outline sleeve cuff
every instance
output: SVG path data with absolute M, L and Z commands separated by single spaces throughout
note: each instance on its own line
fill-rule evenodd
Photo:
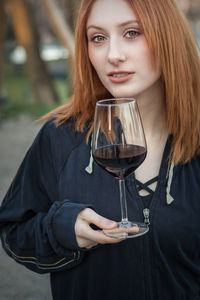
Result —
M 82 210 L 90 206 L 83 204 L 74 203 L 67 201 L 69 200 L 65 200 L 61 202 L 56 201 L 52 206 L 48 214 L 47 221 L 47 230 L 50 242 L 55 252 L 61 255 L 65 254 L 66 250 L 74 250 L 72 251 L 80 250 L 77 243 L 74 228 L 77 216 Z

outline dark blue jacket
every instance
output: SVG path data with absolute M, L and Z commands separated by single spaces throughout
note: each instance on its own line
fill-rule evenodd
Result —
M 76 133 L 70 121 L 56 128 L 52 121 L 48 121 L 40 131 L 25 157 L 3 201 L 0 211 L 0 230 L 3 247 L 8 254 L 17 261 L 33 271 L 40 273 L 50 272 L 53 300 L 96 300 L 101 299 L 151 300 L 196 300 L 200 298 L 200 157 L 195 157 L 187 164 L 174 166 L 171 181 L 168 177 L 170 145 L 170 140 L 166 145 L 160 169 L 157 187 L 150 205 L 150 230 L 146 235 L 111 245 L 101 245 L 88 251 L 78 248 L 74 231 L 74 226 L 78 213 L 86 207 L 91 207 L 100 214 L 110 219 L 120 220 L 120 210 L 118 184 L 117 180 L 94 163 L 91 171 L 86 168 L 91 160 L 90 145 L 85 143 L 86 133 Z M 130 219 L 138 221 L 144 220 L 142 203 L 137 191 L 134 175 L 130 175 L 126 182 L 128 211 Z M 173 198 L 171 204 L 167 203 L 166 190 Z

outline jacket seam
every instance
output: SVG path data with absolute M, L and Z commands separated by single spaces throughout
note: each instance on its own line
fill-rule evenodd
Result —
M 14 253 L 10 248 L 7 242 L 6 241 L 6 233 L 4 230 L 2 233 L 4 244 L 7 250 L 8 250 L 12 257 L 16 259 L 17 261 L 22 262 L 31 263 L 36 265 L 41 269 L 56 269 L 60 268 L 77 260 L 80 258 L 80 251 L 76 252 L 73 252 L 73 259 L 72 259 L 69 261 L 65 262 L 65 263 L 58 266 L 57 265 L 64 261 L 66 261 L 67 258 L 65 257 L 51 264 L 44 264 L 37 262 L 35 262 L 39 260 L 35 257 L 29 257 L 19 256 Z
M 72 152 L 77 148 L 83 143 L 83 140 L 82 140 L 72 148 L 69 152 L 66 158 L 62 164 L 62 165 L 58 173 L 58 182 L 59 184 L 61 174 L 65 166 L 66 165 L 69 158 Z

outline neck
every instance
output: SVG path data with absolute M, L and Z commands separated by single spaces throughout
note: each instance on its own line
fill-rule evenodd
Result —
M 165 103 L 164 96 L 164 90 L 161 81 L 158 81 L 152 89 L 151 87 L 151 91 L 146 91 L 146 93 L 137 97 L 136 97 L 141 116 L 144 128 L 145 134 L 148 138 L 156 137 L 160 136 L 167 132 L 165 123 L 164 122 Z
M 166 124 L 164 121 L 165 103 L 164 90 L 161 83 L 157 83 L 157 87 L 153 88 L 144 95 L 139 95 L 139 97 L 136 97 L 140 112 L 143 123 L 147 145 L 147 155 L 145 160 L 142 164 L 136 171 L 136 176 L 141 182 L 145 182 L 159 174 L 160 167 L 168 135 L 168 132 Z M 152 187 L 155 191 L 156 184 Z

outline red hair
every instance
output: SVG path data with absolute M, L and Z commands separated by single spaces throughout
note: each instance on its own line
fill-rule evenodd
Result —
M 184 163 L 191 159 L 196 153 L 200 154 L 200 61 L 195 40 L 188 23 L 185 17 L 173 0 L 123 0 L 134 10 L 146 39 L 149 47 L 153 64 L 161 66 L 163 80 L 165 88 L 165 99 L 166 103 L 165 118 L 168 128 L 169 134 L 173 136 L 172 147 L 172 156 L 175 163 Z M 96 0 L 82 0 L 81 6 L 79 11 L 75 35 L 75 47 L 76 57 L 74 85 L 74 93 L 69 102 L 59 107 L 42 118 L 44 120 L 56 115 L 56 124 L 59 125 L 70 118 L 74 119 L 77 131 L 83 131 L 89 123 L 89 128 L 88 137 L 91 132 L 93 127 L 93 118 L 96 101 L 107 98 L 112 97 L 102 84 L 99 79 L 89 60 L 88 53 L 88 44 L 86 32 L 86 22 L 92 6 Z

